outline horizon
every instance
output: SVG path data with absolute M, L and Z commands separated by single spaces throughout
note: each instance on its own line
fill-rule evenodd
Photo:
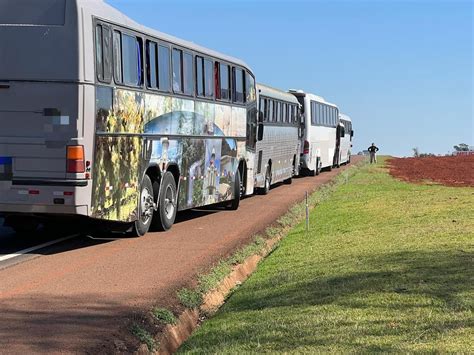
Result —
M 167 1 L 136 0 L 132 3 L 126 0 L 107 0 L 108 3 L 139 23 L 154 29 L 241 59 L 249 64 L 253 70 L 257 81 L 283 90 L 300 89 L 319 95 L 339 106 L 340 112 L 352 117 L 355 133 L 353 155 L 366 149 L 373 142 L 380 147 L 380 154 L 396 156 L 412 156 L 415 146 L 421 153 L 446 154 L 453 151 L 453 146 L 462 143 L 474 145 L 473 114 L 473 73 L 472 62 L 473 4 L 469 1 L 335 1 L 246 1 L 221 3 L 214 0 L 201 1 L 198 6 L 189 0 Z M 180 21 L 170 14 L 180 13 Z M 212 24 L 202 20 L 209 19 L 212 13 Z

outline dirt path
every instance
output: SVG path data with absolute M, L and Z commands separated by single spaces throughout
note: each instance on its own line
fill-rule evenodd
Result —
M 450 186 L 474 186 L 474 155 L 435 157 L 411 158 L 394 158 L 389 160 L 390 174 L 396 178 L 407 181 L 416 182 L 431 181 Z
M 107 241 L 94 241 L 87 238 L 79 238 L 56 245 L 42 252 L 40 257 L 0 270 L 0 353 L 63 352 L 82 352 L 113 349 L 113 339 L 125 339 L 128 333 L 127 327 L 134 316 L 148 310 L 155 304 L 173 307 L 176 290 L 193 282 L 198 273 L 209 268 L 217 261 L 248 241 L 256 233 L 262 230 L 287 211 L 292 204 L 302 199 L 306 190 L 311 191 L 329 181 L 346 167 L 314 177 L 295 179 L 292 185 L 282 185 L 275 188 L 266 196 L 254 196 L 243 200 L 239 211 L 191 211 L 179 215 L 179 221 L 169 233 L 151 233 L 142 238 Z

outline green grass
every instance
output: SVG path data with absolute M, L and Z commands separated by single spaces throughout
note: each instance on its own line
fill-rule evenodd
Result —
M 152 314 L 155 319 L 161 323 L 167 325 L 174 325 L 177 323 L 177 319 L 175 315 L 169 310 L 168 309 L 156 307 L 152 309 Z
M 182 288 L 177 292 L 177 296 L 181 304 L 185 307 L 189 309 L 194 309 L 199 307 L 202 303 L 202 293 L 196 290 L 186 288 Z
M 259 267 L 258 271 L 231 296 L 228 301 L 214 317 L 204 323 L 181 348 L 181 352 L 206 353 L 298 352 L 303 353 L 340 352 L 474 352 L 473 288 L 474 224 L 474 189 L 427 185 L 409 184 L 395 180 L 379 165 L 361 168 L 333 192 L 330 198 L 320 203 L 311 213 L 311 230 L 306 234 L 303 222 L 292 230 L 279 246 Z
M 133 324 L 131 328 L 132 333 L 136 338 L 140 340 L 140 342 L 147 345 L 149 351 L 151 352 L 155 350 L 157 345 L 152 335 L 145 329 L 141 326 L 137 324 Z

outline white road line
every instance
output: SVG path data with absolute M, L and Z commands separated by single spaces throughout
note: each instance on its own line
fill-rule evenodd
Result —
M 21 256 L 32 252 L 36 250 L 42 249 L 49 246 L 68 240 L 76 237 L 80 235 L 79 234 L 75 234 L 73 235 L 67 236 L 62 238 L 51 241 L 38 245 L 25 249 L 18 251 L 14 253 L 2 256 L 0 256 L 0 262 L 1 262 Z

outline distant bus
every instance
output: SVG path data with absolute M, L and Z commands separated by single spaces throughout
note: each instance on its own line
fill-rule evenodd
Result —
M 335 164 L 336 136 L 336 130 L 339 120 L 339 111 L 337 106 L 325 101 L 323 97 L 301 91 L 289 90 L 298 100 L 302 107 L 303 126 L 302 145 L 300 164 L 301 169 L 311 176 L 318 175 L 322 169 L 326 169 L 331 170 Z
M 249 67 L 242 61 L 141 26 L 101 0 L 0 0 L 0 213 L 6 217 L 6 223 L 17 230 L 34 229 L 39 219 L 53 216 L 76 215 L 104 221 L 120 222 L 139 236 L 145 234 L 152 225 L 163 230 L 169 229 L 174 222 L 177 211 L 223 202 L 233 209 L 238 208 L 240 196 L 253 194 L 257 120 L 257 98 L 254 75 Z
M 344 114 L 339 114 L 339 125 L 338 135 L 340 140 L 339 151 L 339 157 L 336 165 L 346 164 L 350 163 L 351 157 L 351 153 L 353 134 L 354 134 L 352 126 L 352 121 L 350 117 Z
M 294 96 L 283 91 L 278 90 L 262 84 L 257 84 L 257 91 L 259 99 L 259 114 L 258 135 L 256 147 L 256 181 L 255 186 L 260 192 L 264 194 L 268 193 L 271 185 L 283 181 L 290 184 L 294 176 L 299 174 L 300 136 L 300 113 L 299 104 L 297 100 Z

